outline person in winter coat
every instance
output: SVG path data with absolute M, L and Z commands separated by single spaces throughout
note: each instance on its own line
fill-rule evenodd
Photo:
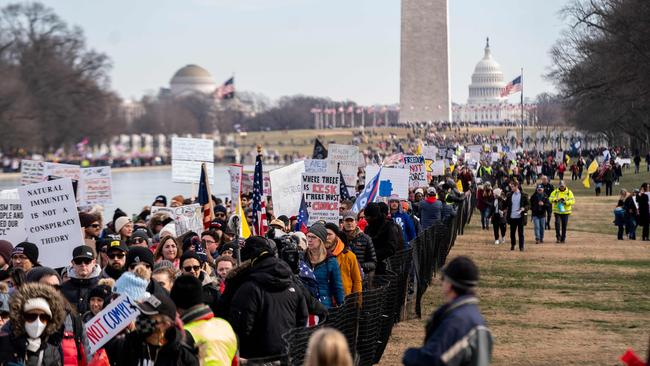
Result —
M 203 294 L 203 300 L 205 304 L 209 306 L 214 313 L 217 309 L 219 298 L 221 294 L 218 281 L 216 278 L 209 275 L 202 269 L 204 265 L 204 258 L 197 253 L 192 251 L 187 251 L 181 256 L 180 263 L 180 267 L 183 274 L 191 275 L 197 278 L 202 282 Z
M 534 226 L 535 240 L 536 244 L 543 243 L 544 237 L 545 223 L 548 211 L 551 210 L 551 204 L 544 192 L 544 186 L 540 184 L 537 186 L 536 191 L 530 198 L 531 210 L 531 215 Z
M 372 202 L 367 205 L 364 211 L 368 225 L 365 230 L 365 233 L 370 236 L 374 244 L 377 257 L 377 263 L 376 274 L 385 274 L 387 269 L 387 260 L 395 254 L 399 250 L 404 249 L 403 238 L 400 227 L 391 220 L 387 218 L 385 213 L 381 210 L 379 204 Z
M 415 239 L 417 233 L 413 221 L 408 213 L 402 211 L 401 203 L 399 197 L 396 195 L 392 195 L 389 200 L 389 206 L 391 219 L 400 226 L 405 244 L 406 249 L 409 245 L 411 240 Z
M 635 201 L 638 194 L 637 189 L 631 194 L 627 194 L 624 200 L 624 206 L 626 213 L 626 229 L 628 236 L 629 240 L 636 240 L 636 235 L 638 212 L 638 208 Z
M 437 199 L 437 193 L 435 187 L 428 187 L 427 190 L 427 197 L 419 203 L 420 216 L 421 220 L 420 224 L 423 231 L 427 229 L 432 226 L 436 222 L 441 221 L 442 213 L 442 207 L 443 203 Z
M 26 283 L 15 290 L 10 299 L 10 326 L 0 334 L 0 364 L 9 365 L 59 366 L 63 364 L 62 354 L 59 348 L 61 339 L 49 339 L 54 338 L 63 324 L 65 313 L 63 300 L 53 287 L 37 283 Z
M 626 216 L 623 200 L 619 200 L 615 209 L 614 210 L 614 224 L 618 227 L 617 238 L 619 240 L 623 240 L 623 238 L 626 222 L 625 216 Z
M 500 188 L 496 188 L 492 191 L 495 198 L 492 204 L 493 210 L 492 219 L 491 217 L 492 222 L 495 241 L 496 245 L 505 243 L 505 236 L 507 225 L 507 208 L 505 204 L 506 197 L 505 193 Z
M 369 276 L 373 274 L 376 268 L 377 260 L 374 244 L 372 243 L 372 239 L 359 228 L 357 223 L 356 216 L 352 211 L 347 211 L 343 213 L 343 230 L 347 238 L 348 245 L 355 254 L 365 276 Z
M 336 258 L 340 268 L 344 293 L 346 296 L 352 293 L 360 293 L 362 290 L 362 282 L 361 269 L 356 257 L 356 256 L 340 238 L 342 235 L 339 230 L 337 225 L 330 223 L 325 224 L 327 232 L 327 238 L 325 244 L 326 249 Z
M 63 283 L 61 287 L 61 292 L 65 297 L 77 310 L 79 314 L 83 314 L 89 310 L 89 295 L 92 288 L 96 287 L 101 275 L 102 271 L 101 267 L 96 263 L 94 250 L 88 246 L 83 245 L 74 248 L 72 255 L 72 260 L 71 265 L 68 269 L 68 274 L 69 280 Z
M 410 348 L 405 351 L 402 361 L 405 366 L 454 365 L 471 366 L 486 366 L 490 364 L 492 352 L 492 335 L 478 309 L 478 300 L 475 295 L 475 291 L 479 278 L 479 270 L 469 257 L 460 256 L 455 258 L 443 269 L 442 284 L 442 292 L 447 302 L 436 310 L 426 325 L 426 333 L 423 346 L 419 348 Z
M 327 229 L 322 223 L 316 223 L 311 226 L 307 235 L 308 250 L 305 253 L 305 261 L 313 271 L 319 286 L 320 301 L 328 309 L 334 306 L 339 306 L 343 303 L 345 295 L 340 268 L 336 259 L 331 253 L 327 251 L 325 244 L 327 240 Z
M 507 218 L 510 228 L 511 250 L 514 250 L 517 243 L 516 233 L 518 234 L 519 244 L 519 250 L 524 252 L 524 227 L 527 222 L 527 212 L 530 207 L 528 195 L 520 190 L 520 183 L 514 178 L 509 185 L 511 191 L 507 196 L 506 200 L 507 214 Z
M 106 254 L 108 258 L 108 262 L 103 269 L 102 278 L 110 278 L 117 280 L 122 274 L 126 270 L 125 266 L 126 260 L 125 258 L 128 251 L 126 243 L 116 238 L 105 238 L 106 244 Z
M 490 218 L 492 214 L 492 204 L 494 200 L 494 196 L 490 182 L 485 182 L 482 188 L 477 190 L 477 207 L 481 214 L 481 224 L 483 230 L 489 230 L 490 224 Z
M 571 214 L 575 199 L 573 194 L 569 188 L 565 185 L 564 181 L 560 181 L 557 189 L 552 192 L 549 198 L 550 203 L 553 205 L 553 213 L 555 217 L 556 243 L 565 243 L 566 239 L 566 232 L 568 224 L 568 219 Z
M 271 241 L 259 236 L 252 236 L 247 239 L 240 253 L 242 264 L 230 272 L 226 281 L 226 287 L 219 304 L 217 316 L 227 319 L 240 340 L 240 357 L 247 358 L 272 357 L 284 353 L 284 343 L 281 336 L 293 328 L 307 325 L 308 313 L 305 297 L 298 289 L 291 269 L 287 263 L 275 256 L 275 248 Z
M 540 183 L 544 188 L 544 194 L 548 197 L 550 197 L 550 195 L 555 189 L 555 187 L 549 181 L 547 176 L 543 175 L 542 177 L 541 175 L 541 183 Z M 552 212 L 548 211 L 547 213 L 545 225 L 546 225 L 546 230 L 550 230 L 550 220 Z
M 135 321 L 135 331 L 129 332 L 123 337 L 115 339 L 112 346 L 118 349 L 116 366 L 138 366 L 142 365 L 161 366 L 176 366 L 180 365 L 199 366 L 199 361 L 194 351 L 194 341 L 190 335 L 186 333 L 177 320 L 176 307 L 165 291 L 160 291 L 137 303 L 139 309 L 141 313 Z M 111 358 L 111 363 L 115 362 Z
M 184 329 L 191 334 L 202 365 L 226 365 L 236 364 L 238 345 L 237 337 L 231 326 L 226 320 L 216 317 L 207 305 L 202 302 L 202 282 L 193 275 L 181 275 L 175 282 L 170 297 L 174 302 L 181 317 Z
M 642 226 L 642 241 L 650 241 L 650 194 L 649 190 L 648 183 L 643 183 L 640 188 L 640 192 L 637 201 L 639 209 L 639 225 Z

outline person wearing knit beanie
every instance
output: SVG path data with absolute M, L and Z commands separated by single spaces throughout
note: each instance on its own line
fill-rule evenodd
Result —
M 465 256 L 458 256 L 451 261 L 442 269 L 443 279 L 451 285 L 450 289 L 457 296 L 468 294 L 473 294 L 479 280 L 479 272 L 478 268 L 470 258 Z
M 132 234 L 133 230 L 133 224 L 131 219 L 126 216 L 120 216 L 114 223 L 115 233 L 120 235 L 122 240 L 127 241 Z
M 20 242 L 13 250 L 11 255 L 12 263 L 13 268 L 22 268 L 25 272 L 29 272 L 33 267 L 41 266 L 38 262 L 39 252 L 38 248 L 35 244 L 28 242 Z
M 6 270 L 9 266 L 13 249 L 13 245 L 8 241 L 4 240 L 0 240 L 0 270 Z
M 25 278 L 26 282 L 31 282 L 36 283 L 41 282 L 42 279 L 47 278 L 53 276 L 57 278 L 60 285 L 63 282 L 61 277 L 57 271 L 49 267 L 42 266 L 40 267 L 35 267 L 26 274 Z
M 176 305 L 178 309 L 186 310 L 203 303 L 203 295 L 202 284 L 200 280 L 194 276 L 188 274 L 184 274 L 176 279 L 172 288 L 170 296 Z
M 325 225 L 319 222 L 318 222 L 314 224 L 309 228 L 309 232 L 313 234 L 323 241 L 323 243 L 326 243 L 327 239 L 327 231 Z
M 139 301 L 149 296 L 149 293 L 147 292 L 147 288 L 149 281 L 137 275 L 133 272 L 124 272 L 118 279 L 115 283 L 113 288 L 113 292 L 120 295 L 124 294 L 128 295 L 131 299 L 135 301 Z
M 139 263 L 143 263 L 149 265 L 149 269 L 153 268 L 154 264 L 154 257 L 152 252 L 148 248 L 140 247 L 131 247 L 127 253 L 126 257 L 125 268 L 130 271 Z

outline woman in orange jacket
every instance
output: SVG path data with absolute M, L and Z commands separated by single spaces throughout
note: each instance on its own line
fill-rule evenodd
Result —
M 352 293 L 357 293 L 362 291 L 362 282 L 360 266 L 355 255 L 352 250 L 349 249 L 346 244 L 342 241 L 338 226 L 332 223 L 326 223 L 327 235 L 327 239 L 325 245 L 328 251 L 330 251 L 332 255 L 336 257 L 340 269 L 344 292 L 346 296 Z

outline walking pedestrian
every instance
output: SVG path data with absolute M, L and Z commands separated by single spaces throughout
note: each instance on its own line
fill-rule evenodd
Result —
M 514 178 L 509 185 L 511 191 L 506 198 L 507 216 L 510 227 L 511 250 L 514 251 L 517 241 L 516 233 L 519 240 L 519 250 L 524 251 L 525 244 L 524 241 L 524 227 L 527 222 L 527 212 L 530 207 L 528 195 L 521 191 L 519 182 Z
M 650 192 L 648 192 L 648 183 L 643 183 L 640 188 L 640 192 L 637 199 L 639 214 L 638 213 L 639 221 L 639 225 L 642 226 L 642 241 L 649 241 L 650 227 Z
M 565 243 L 566 239 L 566 232 L 568 223 L 568 219 L 571 214 L 575 199 L 571 190 L 566 185 L 564 181 L 560 181 L 558 188 L 552 192 L 549 199 L 553 207 L 553 213 L 555 217 L 556 243 Z
M 493 208 L 492 223 L 495 241 L 495 245 L 497 245 L 505 243 L 505 236 L 507 225 L 507 208 L 505 202 L 506 197 L 505 193 L 499 188 L 495 188 L 493 192 L 494 200 L 492 204 Z
M 531 214 L 534 227 L 535 239 L 535 243 L 539 244 L 544 242 L 544 232 L 546 224 L 546 218 L 549 211 L 551 211 L 551 204 L 548 198 L 544 192 L 544 187 L 540 184 L 536 187 L 536 192 L 530 197 L 531 205 Z

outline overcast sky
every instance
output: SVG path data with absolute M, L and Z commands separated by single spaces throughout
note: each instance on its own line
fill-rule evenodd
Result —
M 219 84 L 235 73 L 237 88 L 262 93 L 274 99 L 284 95 L 303 94 L 353 100 L 361 104 L 390 104 L 399 102 L 400 20 L 400 0 L 394 0 L 98 0 L 45 0 L 65 21 L 83 27 L 90 47 L 109 55 L 113 62 L 111 75 L 112 87 L 124 98 L 138 98 L 144 94 L 157 92 L 159 87 L 166 86 L 176 70 L 187 64 L 194 63 L 206 68 Z M 553 85 L 542 77 L 550 65 L 549 49 L 558 37 L 563 25 L 558 13 L 567 0 L 450 0 L 451 91 L 453 102 L 466 102 L 470 77 L 475 65 L 482 57 L 486 36 L 490 37 L 493 56 L 501 65 L 507 82 L 519 74 L 520 67 L 524 68 L 524 84 L 526 96 L 554 90 Z

